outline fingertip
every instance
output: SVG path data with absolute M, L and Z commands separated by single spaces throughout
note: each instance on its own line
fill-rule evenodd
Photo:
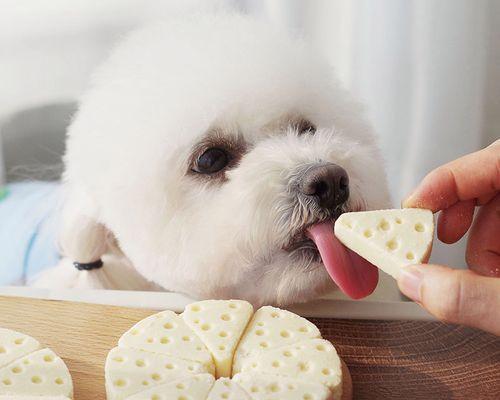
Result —
M 437 236 L 443 243 L 452 244 L 456 242 L 462 238 L 471 226 L 473 220 L 475 205 L 475 200 L 469 200 L 456 203 L 450 207 L 441 211 L 441 212 L 438 218 L 437 231 Z

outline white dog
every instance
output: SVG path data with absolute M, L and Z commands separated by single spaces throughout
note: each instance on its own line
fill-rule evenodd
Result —
M 237 14 L 204 15 L 153 25 L 134 33 L 122 42 L 97 73 L 68 132 L 65 183 L 66 194 L 61 245 L 65 260 L 42 276 L 36 285 L 125 289 L 163 289 L 186 293 L 197 298 L 244 298 L 256 304 L 284 304 L 309 300 L 335 287 L 330 274 L 343 291 L 357 299 L 371 293 L 377 282 L 377 271 L 345 250 L 333 235 L 332 223 L 341 211 L 386 208 L 389 200 L 383 164 L 370 127 L 349 94 L 338 85 L 327 62 L 301 41 L 268 24 Z

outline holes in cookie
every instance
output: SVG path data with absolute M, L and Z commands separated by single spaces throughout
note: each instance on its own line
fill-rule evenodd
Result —
M 266 348 L 268 347 L 268 343 L 266 342 L 263 342 L 259 343 L 259 346 L 262 348 Z
M 272 383 L 269 387 L 270 391 L 275 393 L 280 391 L 280 386 L 278 384 L 274 383 Z
M 258 321 L 257 326 L 262 327 L 264 326 L 264 323 L 263 322 L 259 322 Z
M 331 370 L 327 368 L 323 368 L 325 369 L 322 369 L 322 374 L 325 375 L 329 375 L 331 374 Z
M 351 221 L 345 220 L 343 221 L 343 225 L 350 229 L 352 229 L 352 225 Z
M 231 320 L 231 316 L 228 314 L 222 314 L 220 318 L 221 318 L 221 320 L 225 321 L 229 321 Z
M 303 400 L 313 400 L 313 399 L 312 395 L 306 393 L 306 394 L 303 395 Z
M 218 349 L 221 351 L 225 351 L 226 350 L 226 346 L 222 345 L 218 346 Z
M 291 357 L 293 354 L 289 351 L 287 350 L 282 353 L 283 355 L 283 356 L 287 357 Z
M 413 260 L 415 257 L 413 253 L 414 252 L 407 252 L 406 254 L 406 258 L 409 260 Z
M 191 338 L 188 336 L 183 336 L 182 339 L 182 341 L 187 342 L 191 341 Z
M 238 308 L 237 304 L 233 303 L 230 303 L 229 306 L 229 308 L 234 309 Z
M 21 367 L 17 366 L 15 366 L 11 369 L 12 373 L 16 374 L 20 374 L 23 371 Z
M 280 333 L 280 336 L 284 338 L 288 338 L 290 337 L 290 333 L 286 330 L 282 330 Z
M 269 315 L 273 318 L 279 318 L 279 313 L 277 312 L 273 312 Z
M 144 360 L 140 359 L 138 359 L 137 361 L 136 359 L 135 365 L 138 367 L 144 367 L 145 365 L 145 364 Z
M 12 383 L 13 382 L 9 379 L 4 379 L 2 382 L 2 384 L 6 386 L 10 386 Z
M 300 371 L 305 372 L 309 370 L 309 365 L 305 362 L 300 362 L 298 365 Z
M 155 373 L 151 374 L 151 379 L 153 379 L 155 381 L 160 381 L 161 379 L 161 375 L 158 374 L 158 373 Z
M 195 312 L 199 312 L 201 309 L 199 305 L 192 305 L 190 309 L 191 309 L 191 311 Z
M 260 329 L 258 330 L 256 330 L 255 333 L 257 336 L 262 336 L 264 335 L 264 331 Z
M 149 343 L 153 343 L 154 342 L 154 338 L 150 337 L 148 338 L 147 338 L 146 342 Z
M 160 339 L 160 343 L 162 344 L 166 344 L 170 343 L 170 339 L 167 337 L 163 337 Z
M 15 339 L 14 342 L 17 345 L 22 345 L 24 341 L 24 338 L 17 338 L 19 339 Z
M 393 251 L 397 249 L 398 247 L 398 242 L 396 240 L 392 239 L 386 243 L 386 247 L 391 251 Z
M 388 221 L 384 219 L 382 219 L 379 224 L 378 227 L 380 230 L 387 231 L 390 229 L 390 225 Z
M 225 392 L 221 394 L 221 398 L 224 399 L 228 399 L 229 397 L 229 393 Z
M 296 385 L 292 384 L 288 384 L 287 387 L 287 389 L 291 391 L 296 389 Z
M 253 393 L 257 393 L 259 391 L 258 387 L 254 386 L 253 385 L 250 389 L 251 392 Z
M 52 355 L 45 355 L 43 358 L 44 361 L 49 363 L 54 361 L 54 359 Z
M 192 372 L 193 370 L 194 372 L 194 367 L 192 366 L 188 366 L 188 368 L 187 369 Z
M 181 390 L 185 389 L 185 385 L 182 383 L 178 383 L 177 385 L 176 383 L 176 388 L 180 390 Z
M 318 351 L 325 351 L 325 346 L 321 344 L 319 345 L 317 345 L 316 348 Z
M 371 230 L 369 229 L 368 229 L 364 231 L 364 234 L 363 232 L 364 237 L 369 238 L 373 236 L 373 234 Z
M 415 231 L 419 232 L 421 232 L 419 233 L 424 232 L 425 228 L 424 228 L 423 224 L 420 223 L 416 223 L 414 227 Z
M 170 363 L 169 363 L 165 365 L 165 368 L 170 370 L 174 369 L 174 365 Z
M 117 356 L 113 358 L 113 361 L 118 362 L 120 363 L 124 361 L 124 358 L 121 356 Z
M 398 217 L 396 218 L 395 219 L 396 224 L 402 224 L 402 222 L 401 218 Z
M 279 368 L 280 366 L 280 362 L 278 361 L 273 361 L 272 364 L 271 364 L 273 368 Z
M 210 324 L 204 323 L 206 324 L 201 325 L 201 329 L 204 331 L 207 331 L 211 329 L 211 328 Z
M 115 385 L 117 387 L 123 387 L 128 383 L 123 379 L 118 379 L 112 383 L 114 384 L 112 385 Z
M 0 354 L 5 353 L 6 353 L 6 349 L 4 347 L 0 346 Z
M 306 333 L 310 331 L 310 329 L 308 327 L 304 326 L 299 328 L 299 332 L 304 333 Z
M 155 394 L 154 394 L 151 396 L 151 400 L 160 400 L 161 398 L 159 395 Z
M 131 335 L 136 336 L 139 334 L 139 330 L 135 329 L 131 330 Z
M 143 386 L 148 386 L 149 384 L 150 383 L 146 380 L 142 381 L 142 383 Z
M 184 396 L 179 396 L 177 400 L 188 400 L 188 398 Z
M 39 376 L 32 376 L 31 378 L 31 382 L 35 384 L 38 384 L 42 383 L 42 378 Z
M 64 382 L 65 381 L 61 378 L 59 377 L 54 380 L 54 381 L 56 385 L 62 385 Z
M 220 337 L 224 338 L 228 336 L 228 333 L 226 331 L 223 331 L 219 332 L 219 337 Z
M 171 322 L 167 322 L 163 325 L 164 329 L 165 329 L 169 330 L 174 328 L 174 326 Z

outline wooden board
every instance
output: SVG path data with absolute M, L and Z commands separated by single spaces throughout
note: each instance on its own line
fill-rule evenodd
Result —
M 355 399 L 426 399 L 474 399 L 487 400 L 500 399 L 500 339 L 477 330 L 434 322 L 401 321 L 397 322 L 323 319 L 311 319 L 319 327 L 324 337 L 332 341 L 349 367 L 353 378 Z M 154 312 L 149 310 L 78 303 L 9 297 L 0 297 L 0 326 L 21 331 L 36 338 L 55 351 L 66 361 L 74 380 L 76 400 L 105 400 L 103 366 L 107 352 L 116 344 L 119 336 L 133 324 Z

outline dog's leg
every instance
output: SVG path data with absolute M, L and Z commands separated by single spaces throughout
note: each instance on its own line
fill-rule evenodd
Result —
M 114 235 L 94 217 L 97 213 L 91 202 L 82 192 L 78 190 L 78 196 L 67 196 L 63 213 L 61 230 L 59 236 L 59 245 L 63 258 L 57 266 L 42 273 L 36 278 L 32 285 L 36 287 L 53 288 L 117 289 L 128 290 L 150 290 L 156 288 L 139 275 L 127 259 L 118 251 Z

